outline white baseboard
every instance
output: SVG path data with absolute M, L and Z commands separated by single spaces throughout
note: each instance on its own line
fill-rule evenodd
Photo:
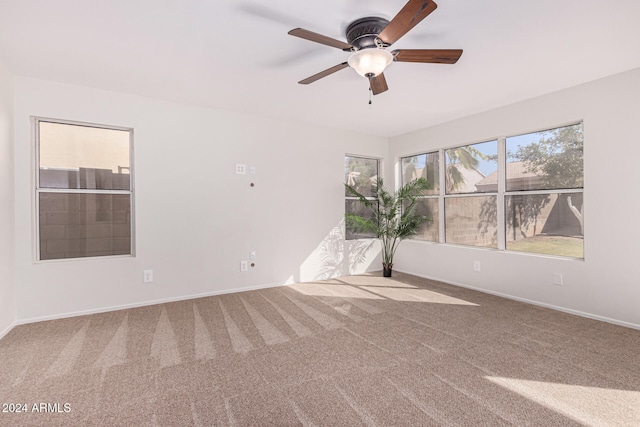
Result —
M 104 307 L 93 309 L 64 313 L 48 316 L 35 317 L 23 319 L 19 319 L 13 326 L 51 320 L 102 313 L 146 306 L 187 300 L 226 294 L 250 291 L 254 290 L 265 289 L 285 285 L 281 283 L 274 284 L 261 285 L 217 291 L 208 292 L 199 294 L 186 295 L 154 300 L 114 306 Z
M 195 294 L 141 302 L 79 311 L 59 314 L 55 315 L 21 319 L 13 323 L 0 333 L 0 339 L 8 333 L 14 327 L 18 325 L 38 322 L 107 312 L 166 303 L 193 299 L 226 294 L 256 290 L 282 286 L 287 285 L 283 283 L 273 283 L 269 284 L 261 285 Z M 396 269 L 396 271 L 431 280 L 439 281 L 444 283 L 485 293 L 558 311 L 605 322 L 621 326 L 640 330 L 640 324 L 631 323 L 594 314 L 532 300 L 489 290 L 435 277 L 428 276 L 405 270 Z
M 7 327 L 2 331 L 0 331 L 0 339 L 1 339 L 11 331 L 14 327 L 18 325 L 19 324 L 15 321 L 14 321 Z
M 590 313 L 580 311 L 568 308 L 545 303 L 489 290 L 464 284 L 442 279 L 440 278 L 427 276 L 409 271 L 396 269 L 396 271 L 431 280 L 439 281 L 440 282 L 489 294 L 542 307 L 595 320 L 601 321 L 621 326 L 640 330 L 640 324 L 637 324 L 610 318 Z

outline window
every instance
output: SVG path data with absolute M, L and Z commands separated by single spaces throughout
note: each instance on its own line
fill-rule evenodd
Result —
M 583 258 L 583 140 L 582 123 L 554 129 L 506 138 L 505 150 L 506 164 L 506 185 L 505 206 L 506 228 L 506 249 L 528 252 Z
M 453 148 L 445 150 L 446 167 L 444 204 L 445 208 L 445 241 L 451 243 L 487 247 L 498 247 L 497 195 L 498 191 L 496 172 L 497 172 L 497 140 Z
M 432 152 L 401 158 L 402 172 L 402 186 L 418 178 L 425 178 L 429 182 L 430 188 L 425 196 L 419 197 L 416 207 L 416 213 L 428 217 L 430 220 L 423 224 L 414 239 L 439 242 L 439 195 L 440 191 L 439 178 L 439 152 Z
M 368 198 L 375 200 L 375 192 L 376 184 L 379 174 L 379 159 L 351 156 L 346 155 L 345 158 L 345 183 L 355 188 L 361 194 Z M 350 195 L 345 188 L 345 212 L 365 216 L 367 211 L 357 198 Z M 357 233 L 346 226 L 346 239 L 370 238 L 376 236 L 372 234 Z
M 133 254 L 132 211 L 132 129 L 111 127 L 37 118 L 35 124 L 37 163 L 36 190 L 37 222 L 37 256 L 39 260 L 44 260 Z
M 486 142 L 462 146 L 401 158 L 401 177 L 403 185 L 419 177 L 427 178 L 432 185 L 430 192 L 419 200 L 419 209 L 434 221 L 426 224 L 415 239 L 525 252 L 580 258 L 584 258 L 583 241 L 583 129 L 582 122 L 548 130 L 501 138 Z

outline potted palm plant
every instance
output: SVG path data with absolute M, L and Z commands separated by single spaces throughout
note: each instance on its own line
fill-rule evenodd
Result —
M 430 187 L 428 181 L 424 178 L 418 178 L 406 184 L 394 193 L 387 190 L 384 186 L 382 178 L 378 178 L 373 190 L 374 198 L 367 198 L 350 185 L 345 183 L 346 190 L 349 194 L 355 196 L 360 203 L 366 208 L 364 216 L 348 212 L 345 217 L 346 224 L 351 230 L 362 233 L 373 233 L 381 240 L 382 252 L 383 276 L 391 278 L 394 254 L 400 242 L 405 239 L 415 235 L 418 231 L 421 225 L 430 220 L 427 216 L 417 214 L 416 209 L 418 197 L 423 196 Z

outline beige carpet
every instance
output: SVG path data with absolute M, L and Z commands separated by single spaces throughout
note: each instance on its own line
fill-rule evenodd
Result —
M 432 425 L 455 426 L 572 426 L 640 426 L 640 332 L 394 272 L 394 279 L 366 275 L 199 299 L 19 326 L 0 341 L 0 402 L 5 410 L 27 409 L 21 413 L 0 412 L 1 426 L 36 425 L 164 425 L 385 426 Z

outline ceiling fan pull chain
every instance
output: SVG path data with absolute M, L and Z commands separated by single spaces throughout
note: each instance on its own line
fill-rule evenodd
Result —
M 370 87 L 369 88 L 369 100 L 368 104 L 371 105 L 372 105 L 372 91 Z

